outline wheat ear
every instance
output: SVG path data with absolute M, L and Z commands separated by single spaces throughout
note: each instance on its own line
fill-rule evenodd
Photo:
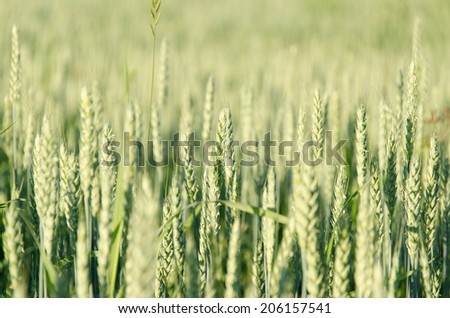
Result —
M 375 213 L 376 220 L 375 224 L 376 240 L 376 251 L 377 259 L 381 260 L 383 249 L 383 244 L 385 237 L 385 222 L 384 211 L 382 201 L 381 182 L 380 171 L 378 166 L 378 162 L 376 158 L 372 158 L 372 160 L 370 164 L 371 168 L 370 185 L 370 203 Z
M 179 172 L 177 170 L 172 177 L 171 189 L 170 187 L 169 198 L 171 213 L 174 217 L 173 222 L 173 238 L 174 256 L 178 288 L 178 297 L 186 297 L 185 267 L 186 257 L 186 240 L 184 230 L 183 214 L 181 210 L 181 193 Z
M 413 157 L 411 163 L 410 172 L 406 182 L 404 195 L 405 199 L 406 225 L 406 245 L 409 257 L 410 265 L 414 273 L 412 279 L 412 295 L 417 296 L 417 290 L 418 286 L 417 275 L 419 261 L 418 256 L 420 244 L 421 218 L 422 214 L 421 199 L 420 174 L 420 161 Z
M 440 257 L 436 253 L 436 246 L 435 242 L 437 234 L 439 221 L 438 208 L 439 179 L 440 161 L 440 154 L 439 147 L 437 143 L 437 136 L 435 133 L 430 140 L 430 147 L 428 160 L 426 169 L 425 192 L 424 198 L 425 202 L 424 213 L 425 211 L 425 225 L 426 249 L 430 259 L 434 259 Z
M 356 295 L 358 297 L 362 297 L 366 298 L 372 296 L 373 270 L 375 263 L 375 250 L 374 246 L 375 238 L 375 226 L 374 213 L 370 203 L 370 198 L 369 189 L 366 188 L 362 190 L 360 206 L 359 207 L 357 217 L 355 243 L 356 241 L 355 260 L 355 273 Z
M 128 244 L 127 239 L 128 235 L 130 218 L 133 210 L 133 206 L 136 192 L 136 185 L 138 181 L 138 169 L 142 164 L 142 149 L 137 149 L 137 147 L 131 147 L 134 149 L 129 152 L 129 157 L 124 157 L 123 181 L 124 209 L 123 231 L 122 236 L 122 249 L 123 263 L 126 263 L 125 257 L 126 259 Z M 131 141 L 138 141 L 142 137 L 142 133 L 141 110 L 139 106 L 136 102 L 130 102 L 126 111 L 125 126 Z
M 368 140 L 367 125 L 366 110 L 364 106 L 360 105 L 357 110 L 356 129 L 356 151 L 357 173 L 357 177 L 358 187 L 361 188 L 363 187 L 367 179 L 368 161 Z
M 53 237 L 58 207 L 57 206 L 59 182 L 58 179 L 58 155 L 53 133 L 50 124 L 49 118 L 45 115 L 40 136 L 36 141 L 34 155 L 33 177 L 36 206 L 40 222 L 41 234 L 41 240 L 45 252 L 49 258 L 52 258 L 53 252 Z M 50 192 L 45 190 L 50 188 Z
M 228 254 L 227 267 L 227 271 L 225 281 L 225 297 L 229 298 L 234 297 L 239 297 L 239 258 L 240 248 L 239 250 L 240 243 L 240 239 L 241 223 L 239 215 L 235 215 L 232 226 Z
M 3 247 L 5 252 L 6 260 L 8 263 L 9 275 L 14 297 L 26 297 L 26 293 L 23 287 L 23 277 L 24 245 L 22 230 L 22 224 L 20 218 L 20 211 L 14 197 L 8 208 L 5 209 L 3 215 L 3 222 L 5 226 L 5 231 L 3 239 Z
M 319 189 L 317 179 L 314 168 L 306 165 L 301 170 L 302 183 L 293 185 L 300 188 L 297 193 L 299 194 L 298 201 L 294 197 L 294 211 L 298 215 L 297 234 L 299 238 L 300 247 L 302 252 L 304 270 L 304 278 L 306 281 L 306 289 L 309 297 L 323 297 L 325 290 L 325 280 L 324 265 L 322 257 L 320 238 L 321 238 L 320 226 L 321 222 L 321 215 L 319 205 Z
M 69 231 L 69 239 L 71 243 L 70 249 L 73 255 L 75 252 L 75 246 L 79 213 L 79 207 L 81 199 L 80 195 L 81 195 L 78 160 L 74 154 L 67 151 L 64 145 L 60 145 L 60 204 L 59 202 L 60 213 L 64 215 L 67 227 Z
M 414 148 L 414 142 L 416 135 L 417 110 L 418 106 L 418 83 L 415 64 L 412 62 L 410 66 L 409 75 L 409 84 L 407 93 L 406 116 L 405 128 L 404 153 L 404 163 L 403 180 L 406 180 L 409 169 L 411 158 L 413 154 Z
M 276 225 L 274 220 L 267 217 L 263 217 L 262 222 L 262 237 L 264 242 L 264 246 L 265 266 L 267 275 L 266 282 L 266 289 L 269 291 L 265 294 L 270 294 L 270 285 L 272 274 L 272 269 L 274 260 L 274 256 L 276 241 Z M 266 184 L 263 191 L 263 196 L 262 201 L 263 209 L 272 210 L 276 210 L 276 180 L 275 171 L 273 168 L 269 168 L 268 173 Z
M 173 256 L 174 252 L 173 231 L 173 227 L 169 223 L 172 217 L 172 211 L 170 207 L 170 201 L 166 199 L 163 205 L 163 217 L 162 226 L 168 228 L 164 235 L 161 241 L 158 255 L 156 273 L 155 297 L 159 298 L 163 298 L 168 297 L 168 286 L 169 278 L 172 272 L 173 268 Z
M 79 219 L 79 223 L 77 227 L 76 259 L 76 289 L 78 298 L 87 298 L 91 296 L 90 288 L 89 261 L 89 252 L 87 244 L 87 234 L 86 227 L 85 214 L 81 214 Z
M 202 139 L 204 142 L 207 141 L 210 136 L 211 132 L 212 119 L 213 113 L 213 109 L 215 89 L 214 78 L 210 76 L 207 83 L 206 90 L 205 104 L 204 105 L 203 116 Z
M 350 258 L 351 246 L 349 228 L 348 215 L 344 213 L 339 216 L 336 222 L 336 227 L 335 231 L 336 235 L 336 241 L 333 266 L 333 276 L 332 293 L 333 297 L 338 298 L 348 297 L 350 282 L 350 265 L 351 263 Z
M 21 123 L 16 123 L 18 110 L 16 108 L 17 104 L 21 97 L 21 64 L 20 45 L 19 38 L 16 26 L 13 26 L 12 33 L 11 60 L 10 70 L 9 89 L 9 100 L 11 107 L 11 122 L 8 124 L 13 124 L 12 130 L 13 130 L 11 138 L 12 137 L 8 155 L 14 164 L 14 168 L 17 167 L 17 147 L 16 142 L 17 126 Z
M 255 290 L 255 296 L 259 298 L 264 298 L 266 294 L 266 278 L 264 266 L 264 242 L 262 237 L 261 220 L 259 217 L 257 221 L 256 238 L 256 243 L 254 247 L 253 258 L 253 263 L 252 267 L 253 275 L 252 277 Z
M 152 191 L 150 179 L 145 174 L 141 181 L 141 186 L 137 194 L 134 206 L 134 211 L 131 216 L 130 225 L 130 230 L 128 233 L 129 247 L 127 250 L 127 254 L 125 266 L 125 293 L 126 297 L 152 297 L 153 295 L 160 296 L 154 289 L 155 283 L 154 279 L 157 250 L 158 232 L 154 225 L 158 223 L 159 206 L 158 201 Z
M 103 130 L 102 148 L 108 152 L 103 157 L 102 163 L 99 168 L 100 170 L 101 207 L 98 217 L 98 227 L 99 231 L 98 246 L 98 255 L 97 259 L 98 265 L 98 275 L 101 295 L 105 295 L 108 287 L 107 282 L 108 265 L 112 235 L 112 217 L 114 208 L 115 196 L 117 181 L 117 168 L 112 154 L 113 148 L 113 142 L 115 137 L 110 126 L 106 125 Z

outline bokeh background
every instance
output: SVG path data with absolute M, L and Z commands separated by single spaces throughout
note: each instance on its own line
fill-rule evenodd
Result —
M 424 106 L 427 116 L 434 116 L 435 110 L 448 105 L 449 62 L 450 50 L 450 2 L 443 0 L 421 1 L 382 1 L 294 0 L 272 1 L 264 0 L 190 1 L 163 1 L 161 21 L 158 30 L 158 46 L 164 37 L 170 42 L 169 61 L 169 103 L 162 119 L 163 134 L 167 134 L 178 126 L 178 118 L 184 96 L 192 93 L 197 104 L 202 105 L 207 76 L 214 75 L 216 80 L 216 100 L 220 108 L 229 102 L 234 112 L 238 112 L 242 86 L 253 89 L 256 108 L 274 110 L 287 103 L 311 105 L 313 89 L 318 87 L 328 93 L 337 92 L 351 113 L 362 98 L 368 104 L 370 113 L 377 109 L 381 98 L 394 103 L 395 84 L 399 69 L 407 70 L 411 57 L 412 35 L 415 18 L 421 20 L 420 50 L 426 72 L 429 102 Z M 144 110 L 148 106 L 152 55 L 152 44 L 150 30 L 149 2 L 144 0 L 78 0 L 0 0 L 0 75 L 0 95 L 7 95 L 10 52 L 10 34 L 13 23 L 18 27 L 22 45 L 24 90 L 31 89 L 33 106 L 37 111 L 52 107 L 59 116 L 70 141 L 72 123 L 78 120 L 79 93 L 81 87 L 97 81 L 115 127 L 122 127 L 125 101 L 125 68 L 130 73 L 132 94 L 140 101 Z M 273 111 L 255 113 L 263 123 L 275 119 Z

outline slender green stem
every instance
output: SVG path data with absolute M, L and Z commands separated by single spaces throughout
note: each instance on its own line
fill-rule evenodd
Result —
M 155 68 L 156 52 L 156 34 L 154 34 L 152 33 L 153 42 L 152 55 L 152 67 L 151 82 L 150 101 L 150 113 L 153 106 L 153 101 L 154 83 Z M 149 128 L 149 136 L 151 130 Z
M 92 263 L 90 257 L 92 250 L 93 237 L 92 228 L 92 214 L 90 208 L 89 202 L 89 198 L 85 196 L 84 201 L 85 208 L 86 222 L 87 240 L 86 245 L 87 243 L 87 252 L 89 256 L 88 269 L 89 267 L 89 274 L 91 278 L 95 276 L 94 267 L 93 261 Z
M 40 251 L 39 272 L 39 298 L 47 298 L 46 282 L 45 271 L 43 257 L 42 253 L 45 253 L 44 243 L 44 238 L 43 227 L 41 223 L 40 226 L 40 241 L 41 247 Z

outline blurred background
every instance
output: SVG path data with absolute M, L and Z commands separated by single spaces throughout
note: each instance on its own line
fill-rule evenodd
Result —
M 311 105 L 313 89 L 318 87 L 326 93 L 336 92 L 352 112 L 361 97 L 369 106 L 369 112 L 377 109 L 381 98 L 394 103 L 399 69 L 406 70 L 411 60 L 412 33 L 415 18 L 421 19 L 420 50 L 426 71 L 428 104 L 423 106 L 429 114 L 448 103 L 450 40 L 450 2 L 445 0 L 418 1 L 300 0 L 270 1 L 266 0 L 162 1 L 162 14 L 157 33 L 158 51 L 163 37 L 169 40 L 169 82 L 168 111 L 163 111 L 162 126 L 164 134 L 177 128 L 180 109 L 185 95 L 192 95 L 197 105 L 202 106 L 207 78 L 212 74 L 216 80 L 216 102 L 218 110 L 229 102 L 235 114 L 238 110 L 242 87 L 253 89 L 256 109 L 277 109 L 288 103 Z M 132 94 L 140 103 L 146 117 L 149 100 L 152 48 L 150 28 L 149 1 L 143 0 L 0 0 L 0 75 L 0 95 L 7 95 L 10 52 L 11 29 L 14 24 L 18 27 L 22 49 L 24 89 L 30 92 L 34 109 L 39 113 L 45 107 L 52 108 L 60 116 L 63 129 L 70 131 L 78 119 L 79 96 L 81 87 L 97 81 L 111 120 L 116 128 L 122 126 L 125 103 L 125 68 L 129 72 Z M 263 122 L 273 121 L 273 111 L 254 113 Z

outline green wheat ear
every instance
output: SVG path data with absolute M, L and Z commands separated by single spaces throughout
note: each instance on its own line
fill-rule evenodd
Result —
M 262 236 L 264 243 L 264 252 L 266 268 L 266 287 L 269 292 L 266 294 L 270 294 L 270 290 L 271 288 L 270 284 L 272 275 L 272 270 L 274 259 L 274 255 L 276 243 L 276 225 L 275 221 L 266 217 L 262 217 Z M 268 172 L 267 181 L 263 191 L 262 205 L 264 209 L 271 210 L 276 210 L 276 180 L 275 169 L 269 168 Z
M 58 198 L 58 179 L 59 175 L 58 162 L 58 155 L 57 148 L 48 116 L 44 116 L 41 133 L 36 139 L 33 160 L 34 164 L 33 169 L 33 177 L 36 208 L 40 222 L 40 232 L 44 251 L 50 259 L 53 254 L 53 242 L 56 217 L 58 208 L 57 204 Z M 51 189 L 49 192 L 45 189 Z
M 317 89 L 314 94 L 314 106 L 312 132 L 312 140 L 316 142 L 318 146 L 314 148 L 315 153 L 314 155 L 315 159 L 321 159 L 322 157 L 324 137 L 325 125 L 325 112 L 324 107 L 321 96 Z
M 192 156 L 190 152 L 189 146 L 181 146 L 180 153 L 180 158 L 183 162 L 184 182 L 185 187 L 189 198 L 189 204 L 193 203 L 197 201 L 198 185 L 196 179 L 194 168 L 192 162 Z M 180 136 L 180 140 L 184 141 L 188 140 L 187 134 L 183 132 Z
M 219 118 L 217 132 L 217 138 L 219 145 L 219 157 L 220 167 L 219 165 L 220 173 L 224 173 L 224 182 L 226 199 L 232 201 L 233 188 L 233 184 L 235 180 L 236 172 L 236 168 L 235 153 L 233 144 L 234 138 L 232 118 L 230 108 L 226 107 L 221 111 Z M 226 207 L 226 212 L 225 216 L 226 224 L 226 238 L 229 239 L 234 216 L 230 208 Z
M 348 187 L 348 178 L 345 171 L 345 166 L 339 166 L 337 169 L 337 176 L 333 192 L 333 196 L 330 209 L 331 211 L 331 224 L 333 231 L 336 227 L 337 223 L 343 214 L 346 214 L 346 210 L 345 206 L 347 199 L 348 193 L 347 195 Z
M 296 216 L 296 229 L 300 247 L 303 255 L 303 266 L 306 283 L 306 289 L 309 297 L 323 297 L 325 293 L 325 271 L 322 253 L 320 252 L 321 244 L 321 234 L 320 225 L 322 221 L 321 216 L 318 179 L 316 174 L 317 170 L 310 166 L 305 165 L 301 169 L 298 174 L 300 181 L 295 180 L 294 183 L 293 211 Z
M 122 263 L 126 262 L 128 244 L 127 240 L 129 229 L 129 225 L 136 194 L 136 185 L 139 179 L 139 175 L 138 170 L 141 164 L 142 149 L 134 147 L 134 149 L 130 152 L 129 161 L 124 163 L 122 185 L 123 193 L 124 215 L 122 239 Z M 141 140 L 142 134 L 141 109 L 136 102 L 129 102 L 126 112 L 125 124 L 125 128 L 129 135 L 130 140 Z
M 69 232 L 71 254 L 75 254 L 75 246 L 79 213 L 79 206 L 81 199 L 81 194 L 79 174 L 79 167 L 77 158 L 74 153 L 69 153 L 63 144 L 60 147 L 60 192 L 59 213 L 65 217 L 66 224 Z
M 158 25 L 160 18 L 160 12 L 161 4 L 161 0 L 151 0 L 150 3 L 150 14 L 152 18 L 150 25 L 152 33 L 153 36 L 156 37 L 156 29 Z
M 334 249 L 331 249 L 331 253 L 329 258 L 328 267 L 329 280 L 328 283 L 329 295 L 331 296 L 342 295 L 339 297 L 345 297 L 345 292 L 342 290 L 348 290 L 347 286 L 343 287 L 345 274 L 342 274 L 348 265 L 344 262 L 343 258 L 346 255 L 341 255 L 345 251 L 340 250 L 338 255 L 332 254 L 337 252 L 338 247 L 337 244 L 340 243 L 339 248 L 344 248 L 348 245 L 344 240 L 340 241 L 342 233 L 340 226 L 341 219 L 348 219 L 346 205 L 348 189 L 348 179 L 345 170 L 345 166 L 339 166 L 336 168 L 337 174 L 333 189 L 333 193 L 330 206 L 330 220 L 329 224 L 333 240 Z M 334 285 L 336 280 L 340 280 L 341 287 L 338 286 L 336 291 Z M 338 269 L 335 268 L 335 262 L 337 262 Z M 334 278 L 335 274 L 341 276 Z M 349 233 L 344 233 L 345 235 Z
M 20 97 L 21 80 L 20 73 L 21 71 L 20 66 L 21 66 L 20 62 L 21 58 L 20 51 L 20 45 L 19 38 L 16 26 L 13 26 L 12 33 L 11 59 L 10 79 L 9 86 L 9 100 L 14 104 Z
M 386 153 L 388 148 L 388 144 L 389 136 L 391 132 L 390 130 L 392 126 L 393 122 L 393 114 L 391 109 L 383 99 L 380 103 L 380 116 L 381 118 L 379 124 L 379 132 L 378 137 L 379 135 L 378 146 L 378 153 L 379 167 L 380 171 L 384 171 L 386 163 Z
M 103 164 L 100 165 L 100 182 L 101 206 L 98 218 L 98 255 L 97 259 L 98 265 L 98 273 L 101 296 L 106 295 L 107 287 L 107 276 L 109 264 L 108 264 L 112 234 L 112 219 L 116 194 L 117 176 L 117 167 L 115 167 L 113 163 L 115 158 L 111 155 L 113 150 L 112 143 L 115 137 L 110 126 L 106 125 L 103 131 L 103 139 L 102 144 L 108 151 L 108 155 L 103 158 Z
M 11 40 L 11 57 L 10 66 L 9 89 L 8 95 L 4 97 L 4 113 L 2 117 L 4 128 L 12 125 L 11 131 L 4 131 L 5 136 L 0 136 L 6 153 L 16 169 L 17 165 L 17 142 L 19 126 L 23 124 L 18 119 L 20 109 L 16 106 L 19 106 L 21 98 L 21 89 L 22 85 L 21 72 L 21 59 L 19 38 L 16 26 L 13 26 Z M 13 180 L 14 183 L 17 180 Z
M 165 109 L 167 102 L 168 92 L 169 70 L 169 45 L 168 41 L 165 37 L 161 43 L 160 54 L 160 60 L 159 80 L 158 78 L 159 84 L 157 99 L 156 104 L 161 109 Z
M 125 268 L 125 293 L 126 297 L 151 297 L 154 295 L 158 296 L 157 292 L 154 288 L 155 284 L 155 271 L 156 261 L 158 250 L 158 241 L 157 230 L 150 230 L 158 224 L 159 212 L 160 207 L 158 201 L 151 188 L 151 183 L 148 175 L 143 175 L 140 185 L 141 186 L 136 196 L 136 201 L 134 205 L 134 211 L 131 217 L 130 224 L 131 229 L 128 233 L 129 248 L 127 250 L 127 254 Z
M 385 171 L 384 170 L 383 190 L 385 197 L 386 204 L 388 212 L 389 222 L 393 217 L 396 205 L 397 199 L 397 145 L 395 135 L 391 134 L 388 141 L 388 150 Z
M 240 284 L 239 277 L 239 262 L 240 248 L 241 224 L 240 215 L 236 214 L 233 218 L 233 223 L 232 223 L 229 247 L 228 254 L 227 266 L 227 270 L 225 282 L 226 287 L 225 292 L 225 297 L 239 297 L 239 288 Z
M 266 277 L 264 267 L 264 244 L 262 236 L 261 224 L 261 220 L 259 217 L 257 222 L 256 237 L 256 244 L 254 245 L 253 260 L 252 270 L 253 272 L 252 279 L 255 290 L 255 296 L 259 298 L 264 298 L 266 294 Z
M 376 221 L 376 233 L 375 235 L 377 244 L 376 245 L 377 256 L 380 260 L 381 256 L 385 232 L 385 226 L 384 211 L 382 201 L 381 182 L 381 178 L 378 164 L 378 160 L 374 157 L 370 164 L 370 202 L 372 209 L 375 213 Z
M 97 151 L 98 147 L 97 140 L 97 132 L 95 120 L 95 112 L 91 93 L 87 88 L 83 88 L 81 92 L 81 99 L 80 118 L 81 122 L 80 141 L 80 151 L 79 155 L 80 159 L 80 182 L 84 197 L 86 213 L 90 214 L 90 204 L 92 184 L 91 183 L 95 175 L 95 170 L 97 166 Z
M 336 241 L 335 256 L 333 264 L 333 274 L 332 295 L 336 298 L 348 297 L 350 282 L 350 269 L 351 259 L 350 257 L 351 247 L 348 216 L 345 214 L 340 216 L 336 223 Z
M 155 297 L 158 298 L 164 298 L 169 297 L 169 279 L 173 270 L 174 256 L 174 230 L 173 226 L 168 226 L 168 229 L 163 236 L 160 245 L 157 262 L 156 274 Z M 165 200 L 163 204 L 163 219 L 162 224 L 164 227 L 168 225 L 172 218 L 176 216 L 174 213 L 174 207 L 179 206 L 180 194 L 179 184 L 177 179 L 175 179 L 170 191 L 171 192 L 170 197 Z M 181 266 L 181 261 L 184 256 L 184 251 L 182 246 L 178 246 L 177 254 L 179 263 Z M 177 226 L 175 235 L 178 240 L 181 233 L 177 233 L 180 229 L 178 224 L 179 220 L 174 223 Z M 177 244 L 181 243 L 177 240 Z
M 362 188 L 367 180 L 368 171 L 368 136 L 367 127 L 366 108 L 362 105 L 360 105 L 357 110 L 356 129 L 356 151 L 357 173 L 357 177 L 358 187 Z
M 184 230 L 184 226 L 183 213 L 181 209 L 182 205 L 182 190 L 181 186 L 180 173 L 177 168 L 173 176 L 168 197 L 172 217 L 173 215 L 173 247 L 177 281 L 178 285 L 177 292 L 177 297 L 185 297 L 186 295 L 185 270 L 186 254 L 186 240 Z
M 214 77 L 210 76 L 207 83 L 205 100 L 203 112 L 203 117 L 202 138 L 202 142 L 206 142 L 210 136 L 211 132 L 212 119 L 213 113 L 213 109 L 215 90 L 215 84 Z
M 417 258 L 419 250 L 420 238 L 419 234 L 421 221 L 421 197 L 420 174 L 420 161 L 413 157 L 411 161 L 411 165 L 410 172 L 407 179 L 405 187 L 405 195 L 406 229 L 406 244 L 409 256 L 413 269 L 417 269 Z
M 80 213 L 79 223 L 77 229 L 76 256 L 76 289 L 78 298 L 86 298 L 91 297 L 91 293 L 89 277 L 89 250 L 87 244 L 87 240 L 86 217 L 84 213 Z
M 404 143 L 403 155 L 404 163 L 403 180 L 406 180 L 409 171 L 410 163 L 414 150 L 414 142 L 416 138 L 417 122 L 418 96 L 418 83 L 416 66 L 413 61 L 410 66 L 409 73 L 409 80 L 407 94 L 406 115 Z
M 368 188 L 363 188 L 361 195 L 361 200 L 357 215 L 355 240 L 356 244 L 355 257 L 355 277 L 356 293 L 357 297 L 372 297 L 372 289 L 375 260 L 375 218 L 373 210 L 374 210 L 370 203 L 370 194 Z
M 437 142 L 437 136 L 435 133 L 430 140 L 430 147 L 428 160 L 426 169 L 425 192 L 425 219 L 426 229 L 425 233 L 426 237 L 426 246 L 429 256 L 432 256 L 436 251 L 435 241 L 438 229 L 438 217 L 439 219 L 438 210 L 439 177 L 440 163 L 440 155 L 439 146 Z
M 6 260 L 8 263 L 9 275 L 14 297 L 25 297 L 26 294 L 23 288 L 24 243 L 22 231 L 22 223 L 19 215 L 20 211 L 14 197 L 9 206 L 9 207 L 4 210 L 3 219 L 3 223 L 5 226 L 5 231 L 3 241 L 3 247 L 6 254 Z
M 153 41 L 152 52 L 152 64 L 151 75 L 150 98 L 150 112 L 153 113 L 153 109 L 156 105 L 153 105 L 153 100 L 154 82 L 155 74 L 156 52 L 156 29 L 160 20 L 160 16 L 161 0 L 150 0 L 150 14 L 152 19 L 150 25 L 152 36 Z M 162 56 L 163 62 L 163 71 L 166 71 L 164 60 L 167 61 L 164 51 Z M 165 80 L 161 87 L 163 88 L 162 92 L 164 93 L 164 87 Z M 159 107 L 163 107 L 160 104 Z M 165 78 L 166 73 L 164 73 Z M 164 96 L 161 97 L 164 98 Z

